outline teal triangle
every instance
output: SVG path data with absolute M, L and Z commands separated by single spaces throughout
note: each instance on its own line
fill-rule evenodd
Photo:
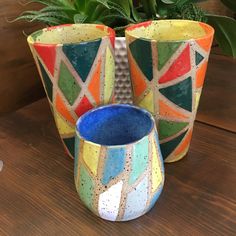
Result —
M 44 83 L 45 88 L 49 99 L 52 103 L 53 97 L 53 85 L 48 75 L 40 61 L 38 59 L 38 61 L 40 68 Z
M 168 42 L 159 42 L 157 43 L 158 57 L 158 70 L 161 70 L 163 67 L 171 57 L 177 50 L 180 47 L 181 43 L 182 42 L 174 42 L 176 43 Z
M 187 132 L 186 130 L 184 133 L 175 138 L 168 142 L 161 144 L 160 145 L 162 155 L 164 160 L 171 154 L 180 143 L 183 139 Z
M 85 82 L 91 69 L 95 59 L 97 55 L 97 53 L 101 43 L 101 39 L 91 42 L 84 42 L 77 44 L 73 45 L 67 44 L 63 45 L 63 51 L 66 56 L 73 66 L 76 71 L 79 75 L 83 82 Z
M 130 50 L 133 56 L 133 57 L 141 70 L 148 80 L 151 81 L 153 78 L 153 72 L 152 59 L 152 55 L 151 42 L 141 39 L 137 39 L 129 45 Z
M 75 153 L 75 149 L 74 151 L 75 145 L 75 138 L 73 137 L 71 138 L 65 138 L 63 139 L 64 143 L 66 146 L 72 157 L 73 156 L 74 158 Z
M 196 51 L 195 54 L 195 60 L 196 66 L 200 64 L 203 60 L 204 58 L 201 54 Z
M 174 103 L 180 107 L 191 112 L 192 110 L 192 79 L 193 78 L 189 77 L 188 78 L 174 85 L 164 88 L 160 89 L 160 93 L 161 93 L 167 98 Z

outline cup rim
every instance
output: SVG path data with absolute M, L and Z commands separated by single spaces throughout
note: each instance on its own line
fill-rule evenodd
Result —
M 161 20 L 152 20 L 143 22 L 136 24 L 133 25 L 125 29 L 125 35 L 130 37 L 134 39 L 137 39 L 150 42 L 160 42 L 158 43 L 167 42 L 173 43 L 178 42 L 188 42 L 198 40 L 206 39 L 212 37 L 213 37 L 215 31 L 213 27 L 208 24 L 203 22 L 190 20 L 180 19 L 165 19 Z M 136 36 L 131 33 L 134 29 L 142 27 L 149 27 L 153 22 L 157 22 L 155 23 L 162 22 L 187 22 L 193 24 L 198 24 L 202 25 L 210 31 L 205 33 L 207 34 L 205 36 L 187 39 L 173 40 L 159 40 L 148 38 L 140 37 Z
M 27 37 L 27 40 L 28 44 L 32 45 L 36 44 L 42 47 L 56 46 L 69 45 L 73 45 L 80 44 L 86 42 L 94 42 L 98 41 L 102 39 L 111 38 L 115 38 L 116 36 L 114 29 L 113 29 L 108 26 L 100 24 L 92 24 L 86 23 L 88 24 L 63 24 L 55 26 L 47 27 L 43 28 L 32 33 Z M 46 43 L 38 42 L 34 41 L 33 36 L 35 34 L 42 32 L 54 30 L 67 27 L 78 27 L 76 26 L 81 27 L 92 27 L 90 28 L 97 27 L 99 30 L 99 28 L 104 31 L 107 30 L 108 34 L 96 39 L 89 40 L 81 42 L 73 43 L 64 43 L 66 44 L 60 43 Z
M 87 143 L 92 145 L 94 146 L 110 148 L 116 148 L 123 147 L 128 145 L 132 145 L 136 144 L 140 142 L 152 133 L 154 129 L 158 135 L 158 131 L 156 129 L 155 120 L 153 116 L 150 112 L 145 109 L 141 108 L 140 107 L 128 104 L 111 104 L 109 105 L 105 105 L 92 109 L 85 113 L 80 117 L 79 118 L 76 123 L 75 128 L 77 138 L 79 138 Z M 110 108 L 111 107 L 126 107 L 135 109 L 140 111 L 145 114 L 150 118 L 151 122 L 151 127 L 147 134 L 145 135 L 141 138 L 135 141 L 123 144 L 115 145 L 105 145 L 97 143 L 94 142 L 87 139 L 81 135 L 79 131 L 78 132 L 78 127 L 79 125 L 86 116 L 98 110 L 106 108 Z

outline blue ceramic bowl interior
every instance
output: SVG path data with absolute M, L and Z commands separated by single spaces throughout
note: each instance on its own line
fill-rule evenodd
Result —
M 150 113 L 142 109 L 129 105 L 111 105 L 105 106 L 92 110 L 85 114 L 79 119 L 77 123 L 76 128 L 81 138 L 88 141 L 105 146 L 122 145 L 128 144 L 132 143 L 141 139 L 150 133 L 154 125 L 154 121 Z

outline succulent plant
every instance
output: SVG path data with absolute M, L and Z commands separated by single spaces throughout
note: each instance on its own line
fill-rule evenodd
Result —
M 107 25 L 115 29 L 118 36 L 124 35 L 124 30 L 128 25 L 152 19 L 154 20 L 165 19 L 186 19 L 207 22 L 215 28 L 216 32 L 216 39 L 224 53 L 236 58 L 236 20 L 229 17 L 209 14 L 198 7 L 195 3 L 205 0 L 31 0 L 25 4 L 38 3 L 42 4 L 42 9 L 35 11 L 24 11 L 16 20 L 24 19 L 30 22 L 39 21 L 51 26 L 69 23 L 98 23 Z M 233 11 L 236 12 L 236 0 L 220 0 Z

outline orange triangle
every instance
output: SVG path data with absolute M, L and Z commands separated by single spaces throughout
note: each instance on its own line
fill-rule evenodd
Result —
M 209 52 L 211 48 L 212 42 L 213 39 L 208 37 L 209 38 L 204 38 L 197 40 L 196 41 L 201 48 L 202 48 L 207 52 Z
M 128 54 L 130 66 L 130 72 L 132 83 L 133 90 L 135 98 L 136 97 L 138 97 L 146 90 L 147 86 L 144 77 L 140 69 L 139 69 L 131 55 L 130 55 L 131 53 Z
M 177 147 L 174 153 L 174 155 L 178 156 L 178 155 L 182 153 L 186 150 L 187 146 L 191 145 L 190 144 L 191 139 L 192 135 L 192 128 L 185 137 L 181 144 Z
M 165 103 L 164 101 L 160 100 L 159 101 L 159 112 L 161 116 L 163 116 L 171 118 L 179 118 L 183 119 L 181 118 L 187 119 L 188 117 L 173 108 Z
M 76 121 L 75 120 L 71 115 L 63 101 L 59 94 L 58 95 L 57 93 L 55 102 L 56 104 L 56 108 L 59 113 L 67 120 L 72 124 L 75 125 Z
M 100 102 L 100 81 L 101 65 L 101 58 L 98 62 L 97 68 L 96 69 L 94 73 L 90 83 L 88 87 L 89 90 L 97 104 L 101 103 Z
M 203 63 L 199 69 L 197 70 L 196 75 L 196 88 L 201 88 L 203 86 L 205 78 L 207 68 L 208 62 L 204 62 L 206 63 Z

